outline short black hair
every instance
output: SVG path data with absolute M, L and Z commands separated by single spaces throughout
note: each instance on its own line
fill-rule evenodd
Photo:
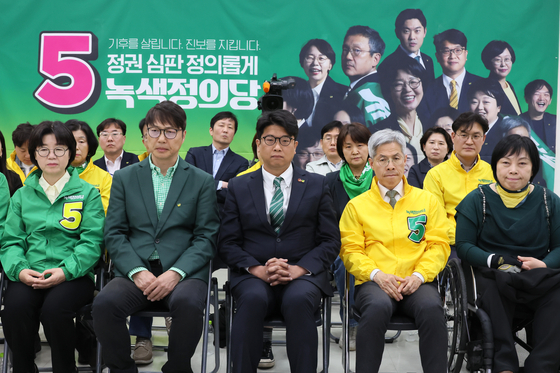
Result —
M 298 128 L 297 121 L 294 115 L 289 112 L 285 110 L 276 110 L 274 111 L 266 112 L 262 114 L 259 118 L 257 122 L 257 134 L 256 132 L 257 139 L 261 139 L 264 131 L 268 126 L 273 125 L 277 125 L 283 128 L 287 132 L 288 136 L 292 137 L 297 140 Z
M 411 75 L 420 79 L 422 86 L 425 75 L 425 71 L 419 63 L 415 59 L 409 58 L 404 58 L 400 59 L 396 59 L 394 63 L 381 65 L 378 73 L 383 97 L 389 104 L 392 110 L 393 109 L 394 103 L 392 99 L 391 91 L 399 70 L 401 70 Z
M 126 125 L 122 120 L 114 118 L 108 118 L 103 121 L 97 126 L 96 131 L 98 137 L 99 137 L 101 132 L 112 125 L 113 124 L 121 129 L 122 132 L 125 137 L 126 135 Z
M 96 153 L 99 144 L 97 139 L 90 126 L 86 122 L 72 119 L 63 124 L 68 127 L 72 132 L 76 131 L 81 130 L 85 133 L 88 145 L 88 153 L 86 157 L 86 161 L 90 162 L 90 160 Z
M 335 120 L 328 123 L 321 129 L 321 139 L 322 139 L 325 133 L 329 132 L 334 129 L 338 127 L 339 131 L 341 130 L 343 126 L 342 122 L 338 121 Z
M 343 151 L 344 147 L 344 142 L 347 136 L 350 136 L 353 142 L 357 143 L 368 144 L 369 139 L 371 136 L 371 132 L 364 124 L 354 122 L 343 126 L 339 134 L 337 142 L 337 152 L 342 160 L 346 161 L 344 155 Z
M 211 120 L 210 124 L 210 128 L 214 129 L 215 122 L 225 119 L 232 119 L 234 122 L 234 133 L 236 133 L 238 128 L 238 121 L 236 115 L 229 111 L 224 111 L 217 113 Z
M 333 67 L 336 61 L 336 55 L 331 45 L 326 40 L 322 39 L 311 39 L 302 47 L 299 54 L 299 58 L 300 66 L 303 67 L 305 58 L 308 55 L 310 47 L 315 46 L 319 51 L 321 53 L 328 57 Z
M 511 55 L 511 60 L 513 64 L 516 59 L 514 51 L 510 44 L 504 41 L 498 40 L 493 40 L 487 44 L 484 48 L 481 53 L 481 59 L 485 67 L 489 70 L 491 70 L 493 65 L 492 60 L 494 58 L 502 53 L 507 49 L 508 49 Z
M 29 140 L 29 149 L 28 149 L 31 161 L 35 166 L 39 167 L 38 163 L 35 156 L 36 149 L 44 144 L 43 141 L 43 137 L 50 134 L 54 134 L 58 145 L 68 146 L 69 160 L 65 168 L 67 169 L 74 160 L 76 153 L 76 141 L 70 128 L 60 121 L 44 121 L 35 126 Z
M 553 93 L 553 89 L 551 85 L 549 83 L 542 79 L 538 79 L 532 81 L 525 86 L 524 93 L 525 102 L 530 103 L 532 97 L 536 91 L 541 89 L 545 86 L 547 88 L 552 99 Z
M 28 122 L 25 123 L 22 123 L 18 125 L 14 131 L 12 133 L 12 141 L 15 147 L 22 147 L 29 139 L 34 128 L 35 127 Z
M 157 104 L 148 111 L 145 118 L 147 126 L 152 125 L 158 122 L 161 124 L 169 124 L 182 131 L 186 130 L 186 123 L 187 119 L 186 115 L 185 110 L 175 103 L 171 101 L 167 100 L 168 101 L 163 101 Z
M 497 100 L 497 106 L 502 106 L 507 99 L 502 88 L 500 83 L 496 80 L 491 78 L 486 78 L 484 79 L 479 79 L 471 84 L 469 88 L 467 97 L 469 102 L 473 98 L 477 92 L 481 92 L 486 95 L 493 98 Z
M 518 155 L 523 151 L 525 151 L 532 163 L 532 174 L 530 180 L 531 182 L 539 171 L 541 162 L 538 150 L 536 146 L 530 137 L 526 137 L 515 134 L 503 138 L 497 143 L 492 153 L 491 161 L 491 165 L 495 181 L 498 181 L 497 174 L 497 163 L 502 158 L 513 155 Z
M 339 112 L 339 111 L 343 111 L 347 113 L 350 119 L 350 123 L 355 123 L 353 122 L 361 123 L 365 123 L 365 119 L 364 112 L 356 105 L 355 104 L 344 101 L 337 107 L 335 114 Z
M 429 139 L 433 134 L 440 134 L 444 136 L 448 151 L 447 150 L 447 154 L 451 153 L 453 149 L 453 143 L 450 135 L 442 128 L 438 126 L 433 126 L 435 127 L 428 128 L 424 133 L 420 140 L 421 151 L 427 159 L 427 156 L 424 150 L 424 147 Z
M 307 81 L 299 77 L 291 76 L 280 78 L 280 80 L 293 79 L 296 83 L 294 88 L 283 90 L 282 95 L 283 100 L 291 107 L 297 109 L 293 114 L 298 119 L 304 119 L 309 117 L 313 111 L 314 101 L 313 93 Z
M 375 30 L 367 26 L 356 25 L 349 28 L 344 38 L 344 42 L 349 36 L 357 35 L 361 35 L 368 38 L 370 51 L 370 55 L 373 55 L 374 53 L 378 53 L 383 56 L 385 49 L 385 44 L 379 33 Z
M 443 117 L 449 117 L 454 121 L 459 115 L 459 111 L 456 109 L 450 106 L 444 106 L 435 110 L 431 116 L 428 122 L 428 123 L 431 127 L 436 126 L 436 124 L 437 120 Z
M 418 19 L 425 29 L 427 25 L 426 19 L 423 13 L 420 9 L 406 9 L 401 11 L 397 17 L 395 23 L 395 32 L 397 33 L 403 26 L 406 21 L 410 19 Z
M 146 122 L 145 118 L 142 118 L 139 123 L 139 128 L 143 139 L 144 135 L 144 131 L 143 133 L 144 127 L 146 127 Z
M 482 127 L 484 135 L 488 131 L 489 127 L 487 120 L 479 114 L 471 112 L 465 112 L 460 114 L 457 119 L 453 122 L 452 127 L 454 133 L 456 134 L 460 130 L 467 131 L 471 129 L 476 122 Z
M 433 42 L 437 53 L 443 48 L 443 43 L 446 41 L 452 44 L 456 44 L 460 45 L 466 49 L 467 49 L 467 39 L 463 32 L 456 29 L 449 29 L 433 36 L 434 39 Z
M 418 160 L 417 149 L 411 144 L 407 142 L 406 144 L 406 148 L 410 150 L 413 158 L 413 161 L 414 165 L 418 164 Z

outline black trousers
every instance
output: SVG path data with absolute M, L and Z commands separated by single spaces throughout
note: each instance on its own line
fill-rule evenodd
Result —
M 130 315 L 143 309 L 152 304 L 138 287 L 127 278 L 118 277 L 110 281 L 96 297 L 93 304 L 93 311 L 94 329 L 102 347 L 104 361 L 114 373 L 125 372 L 135 373 L 137 369 L 131 356 L 130 337 L 126 324 L 126 318 Z M 163 373 L 182 372 L 192 373 L 191 360 L 202 333 L 207 287 L 206 282 L 196 279 L 185 279 L 177 284 L 171 293 L 161 300 L 170 311 L 173 319 L 169 336 L 168 362 L 161 368 Z
M 75 367 L 75 351 L 76 339 L 74 319 L 77 311 L 92 301 L 94 289 L 94 282 L 86 276 L 70 281 L 66 281 L 48 289 L 37 290 L 20 282 L 9 281 L 4 298 L 4 309 L 2 313 L 2 324 L 5 336 L 13 354 L 13 373 L 20 373 L 34 372 L 34 344 L 39 328 L 39 321 L 43 324 L 45 335 L 50 345 L 53 368 L 54 373 L 74 373 Z
M 524 364 L 524 372 L 529 373 L 557 373 L 560 367 L 560 318 L 557 314 L 560 310 L 560 286 L 549 290 L 542 296 L 538 297 L 523 305 L 523 307 L 534 311 L 532 340 L 529 341 L 533 349 Z M 493 371 L 499 372 L 509 370 L 515 373 L 519 371 L 519 362 L 513 338 L 512 324 L 517 310 L 521 305 L 504 296 L 504 292 L 499 290 L 499 286 L 494 279 L 482 275 L 478 269 L 474 268 L 475 277 L 477 282 L 478 306 L 488 313 L 491 320 L 494 343 L 494 352 Z M 535 293 L 539 292 L 535 286 Z
M 297 279 L 287 285 L 272 286 L 258 278 L 254 277 L 242 281 L 231 290 L 236 303 L 236 313 L 233 318 L 232 333 L 232 350 L 233 372 L 238 373 L 256 372 L 262 351 L 264 321 L 267 316 L 276 315 L 280 311 L 286 323 L 286 338 L 287 352 L 291 373 L 303 373 L 316 372 L 318 339 L 315 312 L 319 307 L 322 294 L 320 289 L 311 282 L 301 279 Z
M 440 297 L 436 287 L 433 283 L 423 284 L 412 294 L 404 297 L 404 299 L 398 302 L 390 297 L 375 282 L 367 282 L 356 287 L 355 300 L 361 316 L 358 326 L 356 344 L 357 348 L 356 355 L 356 373 L 378 372 L 382 359 L 385 343 L 384 337 L 391 317 L 396 311 L 413 318 L 418 328 L 420 356 L 424 372 L 437 373 L 447 373 L 447 329 Z

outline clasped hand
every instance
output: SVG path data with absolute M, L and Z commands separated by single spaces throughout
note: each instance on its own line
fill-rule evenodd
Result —
M 149 300 L 153 302 L 161 300 L 171 292 L 179 282 L 181 280 L 181 276 L 176 272 L 172 270 L 169 270 L 156 277 L 151 272 L 144 270 L 133 275 L 132 277 L 135 284 L 143 293 L 147 298 Z
M 268 283 L 272 286 L 280 285 L 284 285 L 309 272 L 305 269 L 296 265 L 289 265 L 287 259 L 277 258 L 271 258 L 266 262 L 264 266 L 253 266 L 248 269 L 250 273 Z
M 50 288 L 59 284 L 66 281 L 65 274 L 61 268 L 54 268 L 45 270 L 41 273 L 30 269 L 25 269 L 20 272 L 18 277 L 21 282 L 35 289 L 45 289 Z
M 403 300 L 403 295 L 409 295 L 415 292 L 419 287 L 422 283 L 421 279 L 414 275 L 408 276 L 404 278 L 404 279 L 398 276 L 384 273 L 380 271 L 374 276 L 373 280 L 379 285 L 382 290 L 386 292 L 389 296 L 397 301 Z

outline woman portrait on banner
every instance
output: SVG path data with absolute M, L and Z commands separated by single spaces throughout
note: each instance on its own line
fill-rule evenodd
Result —
M 485 46 L 481 54 L 481 58 L 484 65 L 490 72 L 488 78 L 498 81 L 502 88 L 505 98 L 501 108 L 501 115 L 520 115 L 521 111 L 518 99 L 512 84 L 505 79 L 511 71 L 512 66 L 516 59 L 515 53 L 512 47 L 506 41 L 493 40 Z
M 76 142 L 72 133 L 62 122 L 45 121 L 34 128 L 29 141 L 29 152 L 32 162 L 39 168 L 28 176 L 24 186 L 17 191 L 11 199 L 0 249 L 0 260 L 8 280 L 3 302 L 2 321 L 5 337 L 12 350 L 14 373 L 38 371 L 34 361 L 35 355 L 34 342 L 41 322 L 51 349 L 51 356 L 54 372 L 76 372 L 75 355 L 76 339 L 74 317 L 79 309 L 92 301 L 94 292 L 94 268 L 100 258 L 105 216 L 99 191 L 81 179 L 75 170 L 67 171 L 76 154 Z
M 523 311 L 524 315 L 528 313 L 534 316 L 532 324 L 533 336 L 527 341 L 533 348 L 524 364 L 524 371 L 528 373 L 558 372 L 560 365 L 560 319 L 557 314 L 560 307 L 560 198 L 550 190 L 530 183 L 540 168 L 539 154 L 534 142 L 528 137 L 511 135 L 500 140 L 493 151 L 491 165 L 496 183 L 481 185 L 466 196 L 456 208 L 456 245 L 459 258 L 473 267 L 478 295 L 477 305 L 488 314 L 491 320 L 494 343 L 493 372 L 517 372 L 519 368 L 518 358 L 513 338 L 512 321 L 516 312 Z
M 348 202 L 355 197 L 370 189 L 373 177 L 373 171 L 368 162 L 369 157 L 368 148 L 368 141 L 371 135 L 370 131 L 363 124 L 357 123 L 350 123 L 342 127 L 337 142 L 337 150 L 339 155 L 345 162 L 339 171 L 331 172 L 326 175 L 326 181 L 332 194 L 335 212 L 339 221 Z M 340 296 L 344 297 L 345 279 L 346 274 L 344 265 L 340 257 L 337 257 L 334 264 L 335 279 Z M 350 338 L 349 347 L 352 352 L 356 349 L 356 343 L 357 321 L 350 319 L 350 327 L 349 334 Z M 350 310 L 354 302 L 354 277 L 350 275 L 349 292 Z M 339 344 L 342 349 L 343 346 L 343 338 L 340 338 Z M 340 316 L 343 320 L 343 306 L 340 309 Z
M 407 180 L 409 184 L 418 188 L 423 188 L 424 180 L 427 173 L 431 168 L 436 166 L 446 160 L 453 149 L 453 145 L 451 137 L 445 129 L 438 126 L 434 126 L 425 131 L 420 141 L 423 153 L 426 158 L 417 164 L 411 167 L 407 176 Z
M 309 80 L 308 83 L 312 91 L 314 100 L 312 113 L 306 119 L 307 124 L 319 133 L 323 126 L 331 121 L 342 101 L 347 89 L 345 86 L 334 81 L 329 74 L 336 62 L 336 56 L 334 51 L 330 44 L 325 40 L 321 39 L 311 39 L 300 49 L 299 60 L 300 64 Z
M 396 61 L 394 64 L 383 66 L 383 70 L 378 71 L 381 78 L 381 87 L 383 94 L 389 104 L 391 109 L 391 113 L 389 117 L 377 123 L 369 130 L 373 133 L 385 129 L 390 129 L 401 132 L 405 135 L 406 141 L 414 147 L 416 156 L 418 162 L 424 159 L 420 142 L 423 132 L 423 122 L 426 122 L 426 118 L 420 118 L 417 110 L 421 102 L 424 95 L 422 80 L 424 72 L 423 68 L 413 59 L 407 58 Z

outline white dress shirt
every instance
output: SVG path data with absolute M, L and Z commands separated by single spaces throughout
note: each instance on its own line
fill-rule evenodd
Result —
M 114 172 L 121 169 L 121 165 L 122 159 L 124 153 L 124 149 L 116 159 L 115 162 L 110 161 L 106 156 L 104 156 L 106 164 L 107 171 L 112 177 L 114 174 Z
M 458 101 L 459 103 L 461 92 L 461 88 L 463 84 L 464 79 L 466 75 L 466 70 L 464 67 L 462 72 L 456 79 L 453 79 L 442 73 L 443 83 L 447 93 L 447 97 L 449 98 L 451 94 L 451 80 L 455 80 L 458 97 Z
M 270 206 L 275 190 L 273 182 L 276 177 L 268 172 L 262 166 L 263 181 L 263 185 L 265 198 L 266 212 L 267 219 L 270 224 L 270 217 L 269 212 Z M 283 195 L 283 211 L 285 217 L 288 206 L 291 193 L 291 189 L 293 176 L 293 167 L 291 163 L 286 171 L 280 175 L 283 179 L 280 185 Z

